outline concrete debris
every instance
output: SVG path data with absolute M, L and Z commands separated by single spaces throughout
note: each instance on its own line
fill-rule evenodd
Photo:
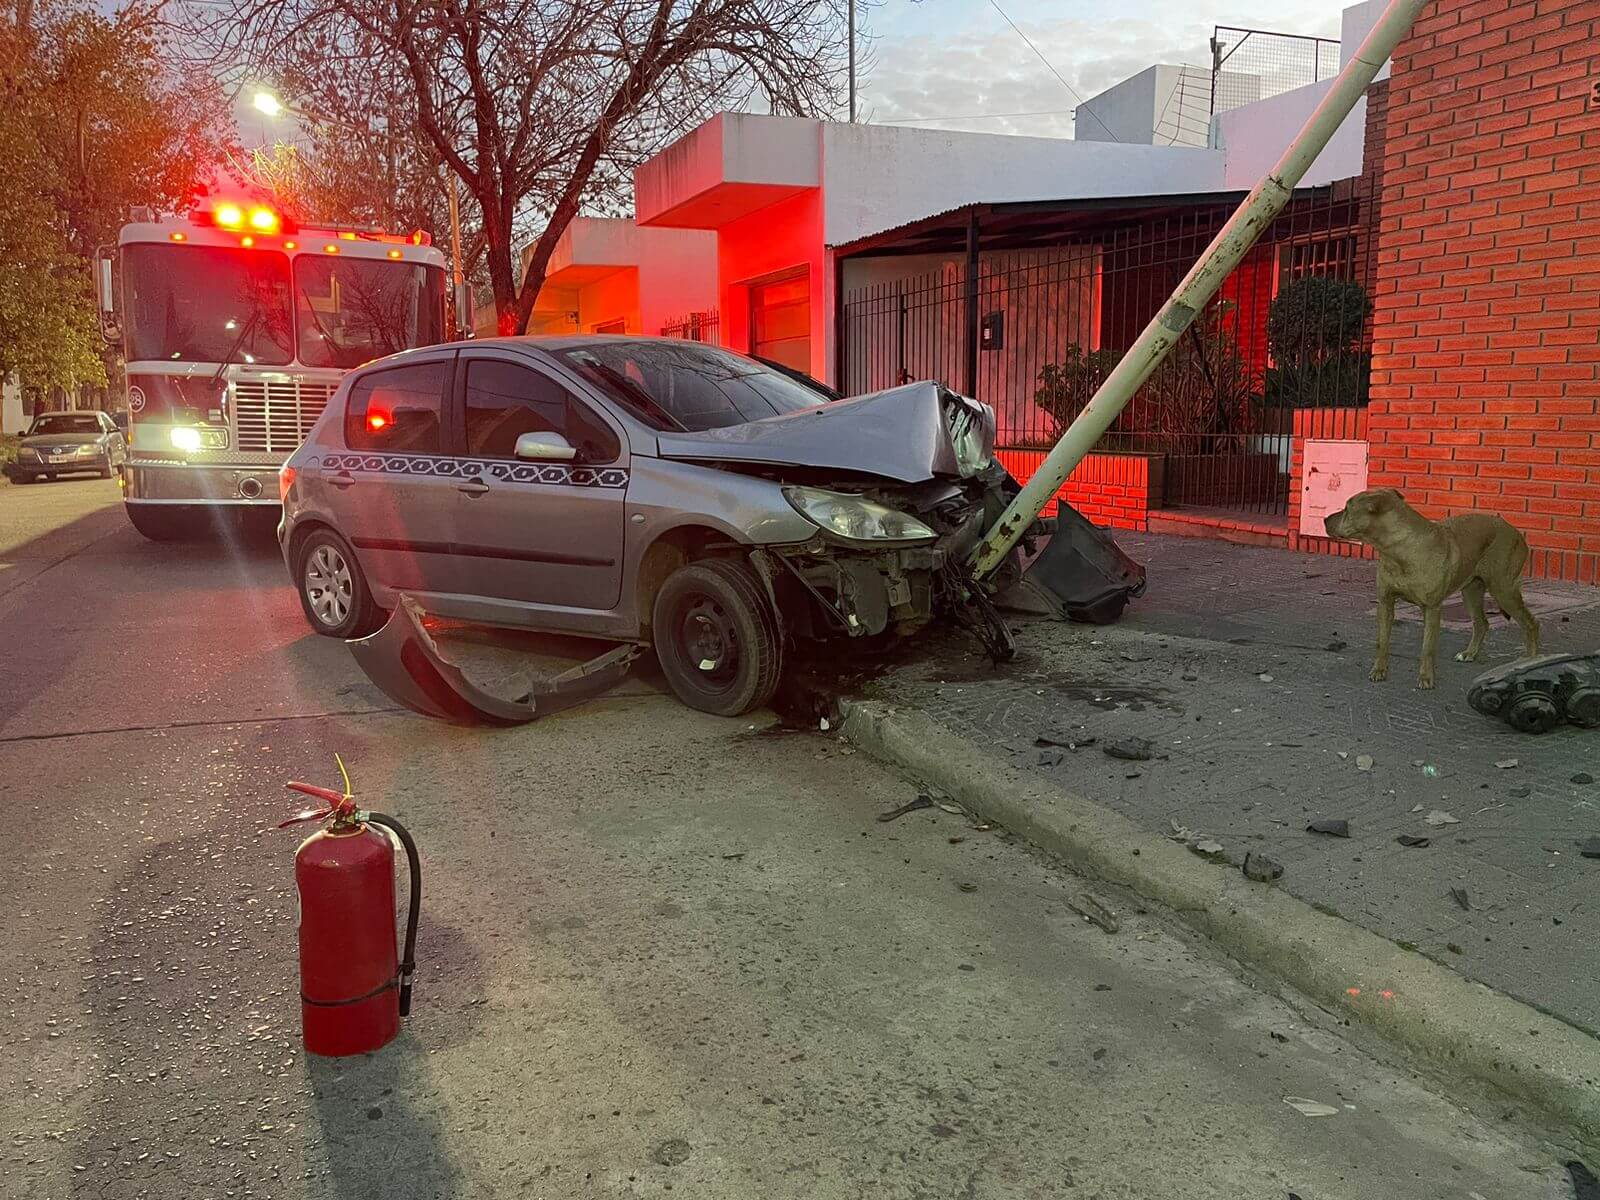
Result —
M 1431 843 L 1431 839 L 1427 837 L 1411 835 L 1400 835 L 1395 839 L 1401 846 L 1409 848 L 1427 848 Z
M 1147 761 L 1153 758 L 1153 745 L 1148 739 L 1137 737 L 1129 737 L 1111 741 L 1105 744 L 1104 751 L 1109 757 L 1130 761 Z
M 1357 756 L 1356 763 L 1358 770 L 1364 771 L 1371 771 L 1376 763 L 1372 755 L 1361 754 Z
M 671 1139 L 660 1144 L 652 1151 L 651 1158 L 657 1163 L 664 1166 L 677 1166 L 688 1160 L 692 1153 L 692 1149 L 689 1143 L 682 1139 Z
M 1306 828 L 1310 832 L 1341 838 L 1350 838 L 1349 822 L 1344 819 L 1319 819 L 1310 823 Z
M 1120 930 L 1120 923 L 1114 912 L 1089 893 L 1081 893 L 1067 900 L 1068 906 L 1089 922 L 1094 924 L 1105 932 L 1115 934 Z
M 1570 780 L 1573 784 L 1584 785 L 1593 784 L 1595 777 L 1587 772 L 1577 772 L 1571 776 Z
M 1585 858 L 1592 859 L 1600 859 L 1600 836 L 1589 838 L 1580 844 L 1580 855 Z
M 1515 758 L 1496 760 L 1495 766 L 1500 769 L 1509 769 L 1516 768 L 1519 764 L 1519 760 Z
M 1437 827 L 1461 823 L 1459 819 L 1444 809 L 1433 809 L 1423 818 L 1426 824 Z
M 1271 882 L 1281 878 L 1284 872 L 1284 866 L 1275 860 L 1252 850 L 1247 854 L 1241 869 L 1246 877 L 1256 882 Z
M 1191 848 L 1199 854 L 1207 856 L 1222 854 L 1224 849 L 1221 843 L 1210 839 L 1196 841 Z

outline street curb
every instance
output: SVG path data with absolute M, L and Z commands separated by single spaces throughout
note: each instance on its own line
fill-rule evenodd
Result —
M 1015 769 L 925 715 L 875 702 L 845 701 L 842 731 L 858 747 L 948 794 L 975 814 L 1004 827 L 1085 872 L 1160 903 L 1239 961 L 1279 978 L 1320 1005 L 1372 1029 L 1431 1068 L 1491 1085 L 1573 1130 L 1588 1150 L 1600 1149 L 1600 1040 L 1283 892 L 1279 888 L 1248 882 L 1237 868 L 1224 869 L 1095 802 L 1067 793 L 1031 772 Z

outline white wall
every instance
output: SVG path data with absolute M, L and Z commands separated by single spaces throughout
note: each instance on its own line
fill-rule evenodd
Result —
M 1159 66 L 1151 66 L 1088 99 L 1074 111 L 1074 138 L 1080 141 L 1111 142 L 1150 144 L 1155 111 Z
M 0 433 L 15 434 L 21 432 L 26 422 L 23 410 L 21 385 L 17 377 L 14 373 L 0 380 Z
M 1083 103 L 1075 111 L 1075 139 L 1080 141 L 1117 142 L 1125 144 L 1206 146 L 1209 121 L 1211 77 L 1209 70 L 1181 65 L 1161 64 L 1146 69 Z
M 1213 140 L 1226 157 L 1225 186 L 1231 189 L 1250 189 L 1268 172 L 1335 81 L 1329 79 L 1222 113 L 1213 122 Z M 1301 181 L 1304 186 L 1315 186 L 1362 173 L 1366 112 L 1366 99 L 1360 99 Z
M 1209 149 L 1128 145 L 915 129 L 903 127 L 830 123 L 822 125 L 823 157 L 824 241 L 833 247 L 968 204 L 1174 194 L 1219 190 L 1223 185 L 1223 155 Z
M 1343 10 L 1341 20 L 1341 67 L 1347 64 L 1386 8 L 1385 0 L 1366 0 Z M 1375 82 L 1390 78 L 1391 62 L 1386 61 L 1375 77 Z

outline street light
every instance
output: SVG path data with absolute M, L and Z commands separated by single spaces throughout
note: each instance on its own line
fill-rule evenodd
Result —
M 276 117 L 282 114 L 284 110 L 284 106 L 277 96 L 267 91 L 257 89 L 252 99 L 252 105 L 256 110 L 269 117 Z

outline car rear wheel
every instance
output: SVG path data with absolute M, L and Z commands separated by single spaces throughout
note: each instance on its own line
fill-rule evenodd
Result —
M 344 540 L 330 529 L 317 529 L 303 539 L 296 556 L 296 583 L 303 609 L 312 628 L 325 636 L 341 638 L 359 637 L 371 632 L 381 623 L 381 615 L 372 598 L 370 589 L 353 552 Z
M 670 687 L 680 700 L 694 709 L 722 716 L 739 716 L 769 701 L 776 689 L 782 669 L 782 646 L 777 619 L 760 584 L 751 571 L 739 563 L 712 559 L 685 565 L 669 576 L 655 599 L 651 624 L 656 652 Z

